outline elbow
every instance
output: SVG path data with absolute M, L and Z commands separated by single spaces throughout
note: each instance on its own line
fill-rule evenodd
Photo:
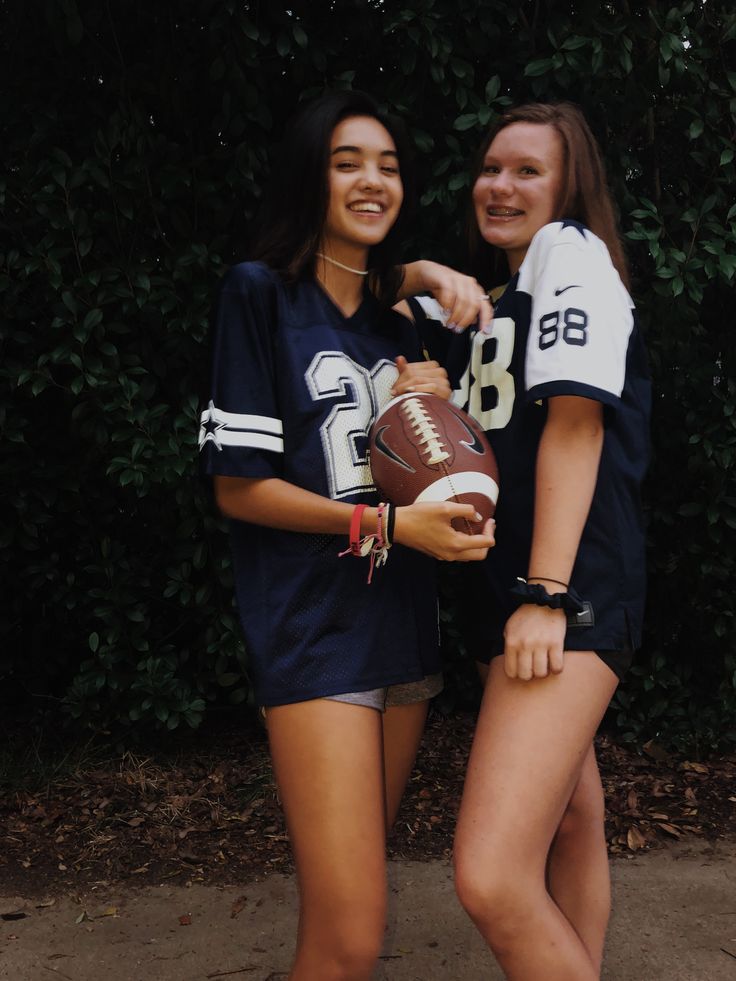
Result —
M 215 500 L 218 510 L 222 516 L 229 518 L 233 518 L 234 516 L 230 507 L 228 495 L 215 488 Z
M 214 495 L 217 506 L 221 514 L 230 519 L 244 521 L 253 521 L 262 508 L 262 495 L 257 488 L 264 482 L 260 479 L 235 477 L 216 475 L 214 479 Z
M 218 509 L 223 516 L 230 519 L 235 519 L 239 517 L 238 511 L 243 509 L 237 507 L 237 494 L 233 492 L 236 490 L 232 485 L 232 478 L 220 476 L 215 476 L 214 481 L 214 497 Z

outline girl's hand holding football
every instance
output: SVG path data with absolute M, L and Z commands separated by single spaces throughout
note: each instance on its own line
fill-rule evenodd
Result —
M 441 502 L 423 502 L 397 508 L 394 531 L 394 541 L 413 548 L 437 559 L 448 561 L 479 561 L 484 560 L 489 550 L 495 543 L 495 522 L 491 517 L 485 524 L 481 534 L 469 534 L 455 530 L 451 523 L 454 518 L 463 518 L 475 523 L 478 519 L 473 505 L 445 501 Z
M 411 392 L 420 392 L 432 394 L 449 401 L 451 390 L 446 370 L 435 361 L 408 362 L 404 356 L 397 356 L 396 363 L 399 375 L 390 392 L 394 397 Z

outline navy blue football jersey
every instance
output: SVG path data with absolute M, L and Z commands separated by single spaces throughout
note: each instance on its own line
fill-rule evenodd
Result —
M 397 374 L 394 360 L 399 353 L 414 361 L 421 360 L 421 347 L 414 324 L 395 312 L 382 310 L 368 289 L 356 314 L 347 318 L 314 280 L 288 286 L 277 273 L 260 263 L 243 263 L 231 269 L 222 283 L 215 318 L 211 397 L 201 416 L 200 445 L 204 471 L 210 475 L 282 479 L 323 496 L 351 503 L 378 503 L 368 460 L 368 430 L 388 400 Z M 237 600 L 259 705 L 274 705 L 413 681 L 440 670 L 434 560 L 396 544 L 386 562 L 367 585 L 368 561 L 337 555 L 347 544 L 347 528 L 344 536 L 306 534 L 231 521 Z
M 480 421 L 498 460 L 500 493 L 496 513 L 496 543 L 482 567 L 483 583 L 468 586 L 477 600 L 491 589 L 495 602 L 488 621 L 487 606 L 481 608 L 487 650 L 473 652 L 484 659 L 501 652 L 503 624 L 518 605 L 509 592 L 517 578 L 548 571 L 528 569 L 532 535 L 537 449 L 547 415 L 546 398 L 561 395 L 581 396 L 604 404 L 605 433 L 596 489 L 579 547 L 570 583 L 593 611 L 567 630 L 567 650 L 620 650 L 640 643 L 645 592 L 644 533 L 639 491 L 649 460 L 650 381 L 645 352 L 633 305 L 602 241 L 576 222 L 554 222 L 542 228 L 536 235 L 519 270 L 496 303 L 490 335 L 472 330 L 459 337 L 426 322 L 422 327 L 430 351 L 446 365 L 454 391 L 453 400 Z M 438 320 L 438 305 L 425 299 L 422 303 L 427 319 Z

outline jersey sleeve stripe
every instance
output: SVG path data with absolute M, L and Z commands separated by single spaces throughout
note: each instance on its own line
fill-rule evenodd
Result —
M 525 401 L 528 403 L 556 396 L 577 396 L 587 398 L 615 408 L 619 406 L 621 402 L 619 395 L 605 389 L 571 380 L 558 380 L 535 385 L 526 392 Z
M 421 307 L 427 319 L 439 322 L 443 326 L 447 326 L 448 317 L 446 312 L 434 297 L 421 295 L 413 298 L 417 304 Z
M 201 414 L 201 424 L 205 425 L 209 422 L 235 429 L 255 429 L 267 433 L 278 435 L 283 435 L 283 426 L 282 421 L 276 418 L 258 415 L 227 412 L 216 407 L 211 401 L 209 405 Z
M 284 443 L 282 437 L 277 437 L 253 431 L 234 430 L 222 429 L 215 432 L 206 432 L 203 428 L 200 433 L 200 449 L 208 441 L 214 442 L 216 446 L 245 447 L 252 449 L 261 449 L 279 453 L 284 453 Z
M 284 453 L 283 426 L 282 421 L 273 417 L 227 412 L 216 408 L 211 400 L 207 409 L 202 412 L 199 436 L 199 446 L 201 450 L 208 442 L 212 443 L 220 451 L 224 446 L 266 450 L 277 453 Z

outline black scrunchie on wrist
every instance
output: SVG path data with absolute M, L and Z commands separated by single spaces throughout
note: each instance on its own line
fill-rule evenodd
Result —
M 542 584 L 528 582 L 521 578 L 517 578 L 517 585 L 511 588 L 510 593 L 524 604 L 529 604 L 558 609 L 562 609 L 566 612 L 576 613 L 582 613 L 585 608 L 582 601 L 574 590 L 568 587 L 567 592 L 550 594 Z

